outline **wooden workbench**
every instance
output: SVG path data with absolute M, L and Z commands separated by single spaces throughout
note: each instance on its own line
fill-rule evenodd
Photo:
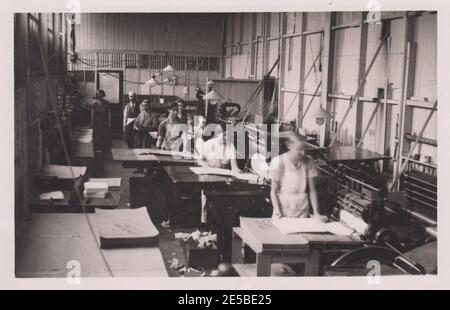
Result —
M 230 176 L 210 175 L 198 175 L 191 171 L 188 166 L 164 166 L 163 171 L 166 184 L 169 201 L 169 205 L 170 213 L 176 218 L 171 218 L 171 222 L 176 223 L 178 218 L 180 222 L 195 223 L 200 220 L 200 190 L 229 192 L 238 191 L 254 191 L 259 189 L 261 185 L 245 181 L 240 181 Z M 196 218 L 192 222 L 192 217 Z
M 116 148 L 112 148 L 111 151 L 113 160 L 122 162 L 122 166 L 125 168 L 152 168 L 160 166 L 169 165 L 196 165 L 196 161 L 194 159 L 178 158 L 166 155 L 157 155 L 153 154 L 139 155 L 147 153 L 148 149 L 134 149 Z
M 80 263 L 81 277 L 109 277 L 110 275 L 102 259 L 94 238 L 98 239 L 98 234 L 95 230 L 95 214 L 32 214 L 30 221 L 17 231 L 16 246 L 16 262 L 15 267 L 16 277 L 66 277 L 70 270 L 67 266 L 68 262 L 75 260 Z M 116 249 L 101 250 L 112 270 L 114 277 L 167 277 L 168 275 L 159 247 L 138 248 Z M 95 237 L 91 233 L 85 216 L 89 217 L 94 225 Z
M 325 152 L 323 154 L 324 159 L 328 162 L 371 162 L 381 160 L 386 160 L 391 158 L 385 155 L 355 146 L 335 146 L 330 148 Z

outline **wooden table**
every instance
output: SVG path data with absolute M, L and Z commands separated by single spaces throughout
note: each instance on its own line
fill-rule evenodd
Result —
M 144 155 L 139 155 L 145 153 L 146 153 L 148 149 L 132 149 L 116 148 L 112 148 L 111 151 L 113 160 L 122 162 L 122 166 L 125 168 L 150 168 L 159 167 L 165 165 L 196 165 L 196 161 L 194 159 L 176 158 L 171 156 L 163 155 L 156 155 L 152 154 Z
M 264 186 L 256 187 L 252 190 L 245 190 L 213 191 L 204 191 L 208 201 L 208 223 L 212 223 L 217 231 L 217 237 L 219 254 L 221 262 L 231 263 L 232 253 L 232 234 L 233 226 L 238 226 L 240 216 L 251 217 L 270 217 L 272 213 L 272 207 L 269 198 L 269 188 Z
M 361 247 L 365 242 L 355 237 L 345 236 L 341 236 L 329 234 L 303 233 L 298 235 L 308 242 L 302 247 L 296 247 L 292 249 L 285 247 L 280 247 L 277 249 L 267 250 L 263 250 L 257 241 L 252 236 L 248 235 L 238 226 L 233 229 L 234 234 L 242 239 L 243 243 L 254 252 L 256 253 L 256 276 L 271 276 L 271 263 L 305 263 L 305 276 L 316 276 L 320 274 L 320 264 L 321 253 L 324 248 L 342 247 L 343 248 L 354 248 Z M 284 236 L 279 230 L 273 227 L 271 233 L 279 234 L 272 239 L 282 238 Z M 245 265 L 237 265 L 236 271 L 242 270 L 245 274 L 248 270 Z M 271 218 L 261 219 L 271 226 Z M 244 256 L 244 264 L 246 261 Z
M 74 190 L 62 190 L 65 199 L 59 200 L 39 200 L 39 192 L 33 191 L 32 198 L 30 205 L 33 212 L 44 213 L 82 213 L 84 212 Z M 85 198 L 81 192 L 82 202 L 87 212 L 95 212 L 95 208 L 102 208 L 106 209 L 119 207 L 121 192 L 120 188 L 116 189 L 110 189 L 105 198 Z
M 324 158 L 327 162 L 374 162 L 374 161 L 390 159 L 390 157 L 382 154 L 354 146 L 336 146 L 332 147 L 322 154 Z
M 169 204 L 169 208 L 172 214 L 179 212 L 189 204 L 189 208 L 195 215 L 190 214 L 186 211 L 186 217 L 191 216 L 197 216 L 200 220 L 200 208 L 201 206 L 199 197 L 201 190 L 210 191 L 220 191 L 224 192 L 241 191 L 252 191 L 259 190 L 261 185 L 243 181 L 239 181 L 232 177 L 215 175 L 198 175 L 191 171 L 188 166 L 164 166 L 163 169 L 168 190 Z
M 81 201 L 85 207 L 84 211 L 72 186 L 62 185 L 48 189 L 44 187 L 39 189 L 35 187 L 32 190 L 31 197 L 32 197 L 30 205 L 33 212 L 54 213 L 54 212 L 65 213 L 95 212 L 95 208 L 102 208 L 106 209 L 115 208 L 119 206 L 121 195 L 121 187 L 116 184 L 112 184 L 115 186 L 109 186 L 108 192 L 104 198 L 85 198 L 81 192 Z M 58 190 L 62 191 L 65 199 L 59 200 L 42 200 L 39 198 L 39 194 L 47 192 L 58 191 Z M 111 182 L 111 178 L 96 178 L 96 182 L 104 182 L 108 183 Z
M 49 277 L 58 277 L 65 278 L 74 267 L 67 267 L 68 262 L 77 261 L 80 265 L 81 277 L 111 277 L 101 257 L 100 252 L 104 255 L 115 277 L 167 277 L 168 275 L 159 247 L 151 247 L 99 250 L 95 241 L 98 237 L 98 233 L 95 227 L 95 214 L 86 215 L 80 214 L 48 214 L 32 214 L 31 219 L 18 230 L 16 237 L 16 256 L 15 271 L 16 277 L 22 278 Z M 94 227 L 94 237 L 91 233 L 85 216 L 89 217 Z
M 320 255 L 318 250 L 311 248 L 308 243 L 302 248 L 298 248 L 294 250 L 281 248 L 279 249 L 268 251 L 260 249 L 257 243 L 238 227 L 234 227 L 233 231 L 248 247 L 256 253 L 256 276 L 271 276 L 271 265 L 274 263 L 305 263 L 305 276 L 319 276 L 319 265 Z M 243 269 L 244 266 L 238 266 L 235 268 L 239 273 L 239 269 Z

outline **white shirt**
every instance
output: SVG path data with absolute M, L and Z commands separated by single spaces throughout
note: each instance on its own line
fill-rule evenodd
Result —
M 212 138 L 204 143 L 203 150 L 202 154 L 204 159 L 208 164 L 209 166 L 217 168 L 225 168 L 229 166 L 231 159 L 236 159 L 236 151 L 233 145 L 229 144 L 224 144 L 222 139 L 216 138 Z

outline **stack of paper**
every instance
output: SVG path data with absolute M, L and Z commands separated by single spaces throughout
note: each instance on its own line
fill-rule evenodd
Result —
M 76 128 L 74 129 L 73 129 L 71 134 L 72 140 L 82 143 L 92 143 L 92 140 L 93 130 L 89 128 Z
M 319 220 L 312 218 L 281 218 L 279 219 L 273 219 L 272 221 L 275 227 L 279 229 L 283 234 L 310 233 L 331 233 L 336 235 L 349 236 L 353 234 L 354 230 L 346 226 L 341 223 L 336 221 L 332 222 L 325 223 Z
M 84 187 L 83 196 L 87 198 L 105 198 L 108 191 L 108 184 L 107 184 L 103 182 L 95 182 L 89 181 L 85 183 L 84 182 Z
M 110 186 L 111 187 L 120 187 L 121 185 L 121 178 L 91 178 L 90 177 L 89 182 L 102 182 L 107 184 L 109 189 Z
M 99 232 L 101 248 L 139 247 L 146 246 L 154 246 L 158 245 L 158 231 L 153 224 L 145 207 L 141 208 L 133 209 L 115 209 L 111 210 L 99 209 L 96 210 L 96 224 Z
M 217 168 L 207 167 L 190 167 L 191 171 L 198 175 L 202 175 L 207 174 L 213 175 L 230 176 L 240 180 L 252 182 L 257 182 L 259 178 L 258 175 L 257 175 L 250 173 L 237 173 L 232 171 L 228 169 Z
M 64 199 L 64 195 L 62 191 L 52 191 L 54 192 L 43 193 L 39 195 L 40 200 L 62 200 Z

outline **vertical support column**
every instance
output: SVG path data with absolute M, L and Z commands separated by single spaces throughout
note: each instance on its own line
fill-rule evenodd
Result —
M 364 83 L 366 67 L 367 42 L 368 30 L 368 24 L 364 22 L 364 12 L 361 12 L 359 27 L 360 31 L 360 42 L 358 54 L 359 61 L 358 68 L 358 85 L 362 85 Z M 354 142 L 356 146 L 361 138 L 364 107 L 363 106 L 365 103 L 356 98 L 356 119 L 355 136 L 355 140 Z M 362 86 L 359 95 L 364 97 L 364 86 Z
M 232 12 L 232 14 L 230 14 L 231 18 L 231 31 L 230 44 L 231 48 L 229 66 L 229 77 L 233 77 L 233 65 L 234 47 L 234 42 L 235 20 L 235 16 Z
M 334 35 L 331 28 L 335 17 L 335 13 L 331 12 L 326 12 L 325 15 L 324 36 L 323 39 L 323 49 L 322 74 L 321 99 L 322 107 L 331 113 L 332 103 L 330 99 L 329 101 L 328 95 L 331 91 L 332 87 L 333 70 L 334 54 Z M 324 146 L 329 140 L 331 132 L 330 131 L 330 121 L 326 121 L 324 125 L 319 129 L 320 137 L 320 146 Z
M 284 88 L 285 72 L 285 67 L 286 57 L 285 53 L 286 47 L 285 39 L 283 37 L 286 31 L 285 19 L 284 17 L 286 13 L 281 11 L 280 15 L 279 40 L 279 56 L 280 58 L 278 66 L 278 108 L 279 112 L 278 115 L 278 119 L 282 119 L 282 114 L 279 113 L 283 111 L 284 97 L 284 93 L 281 88 Z
M 226 49 L 225 44 L 226 46 L 227 24 L 228 14 L 224 14 L 223 19 L 222 26 L 222 30 L 221 37 L 222 35 L 221 42 L 221 61 L 220 74 L 221 78 L 225 78 L 225 73 L 226 69 L 225 64 L 226 66 L 226 58 L 225 60 L 226 53 Z M 184 73 L 187 74 L 187 73 L 188 72 Z
M 390 189 L 398 191 L 400 187 L 399 180 L 400 171 L 402 164 L 402 159 L 404 140 L 405 118 L 405 113 L 407 94 L 408 83 L 409 53 L 410 49 L 409 38 L 409 21 L 408 12 L 405 12 L 403 18 L 404 23 L 405 27 L 404 32 L 404 44 L 403 48 L 404 54 L 402 76 L 401 96 L 399 106 L 399 132 L 398 151 L 396 155 L 393 170 L 393 179 L 395 183 L 391 184 Z
M 251 54 L 250 59 L 251 66 L 250 70 L 251 74 L 256 76 L 255 70 L 256 63 L 255 61 L 257 56 L 256 49 L 257 41 L 255 45 L 254 40 L 257 40 L 256 31 L 256 24 L 257 14 L 259 13 L 252 13 L 252 29 L 250 45 Z
M 300 66 L 299 75 L 298 101 L 297 127 L 298 128 L 302 127 L 303 118 L 304 93 L 303 95 L 302 91 L 304 91 L 305 79 L 306 50 L 307 42 L 306 43 L 307 35 L 303 33 L 306 31 L 307 25 L 307 12 L 301 12 L 301 26 L 299 30 L 301 34 L 301 39 L 299 55 Z M 294 39 L 292 37 L 291 44 L 292 44 Z M 314 58 L 314 54 L 310 56 Z

